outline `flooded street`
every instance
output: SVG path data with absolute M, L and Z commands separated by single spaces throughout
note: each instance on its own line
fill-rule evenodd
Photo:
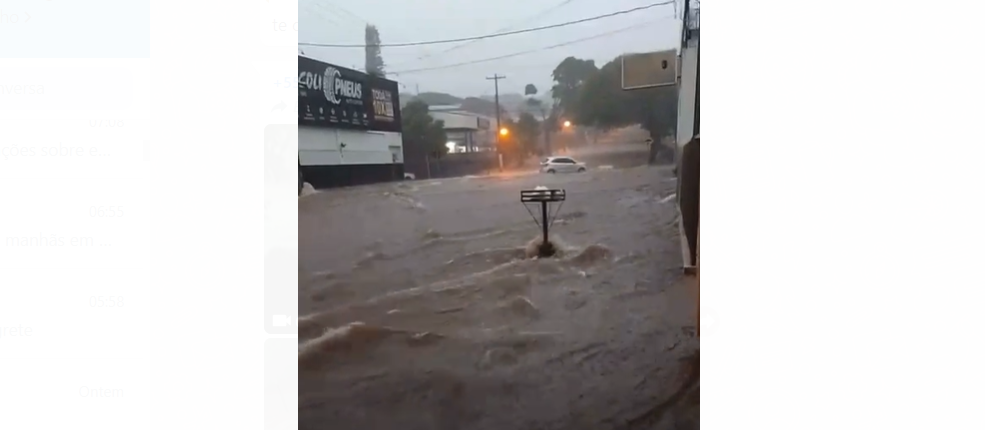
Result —
M 619 167 L 579 174 L 502 176 L 412 181 L 319 192 L 299 201 L 299 429 L 519 429 L 698 428 L 698 377 L 694 313 L 696 291 L 680 273 L 681 259 L 674 195 L 676 183 L 669 167 Z M 541 186 L 567 189 L 567 200 L 560 208 L 550 234 L 562 251 L 556 258 L 532 259 L 528 244 L 539 237 L 540 230 L 519 199 L 520 190 Z M 539 207 L 529 207 L 539 219 Z

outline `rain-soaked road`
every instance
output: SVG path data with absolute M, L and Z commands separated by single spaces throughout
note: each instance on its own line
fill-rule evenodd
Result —
M 693 287 L 680 274 L 680 250 L 672 195 L 676 186 L 669 167 L 637 167 L 576 174 L 427 180 L 325 191 L 299 200 L 299 429 L 490 429 L 698 429 L 698 372 Z M 527 259 L 526 245 L 540 232 L 519 200 L 519 190 L 539 185 L 569 191 L 552 230 L 564 252 L 559 258 Z

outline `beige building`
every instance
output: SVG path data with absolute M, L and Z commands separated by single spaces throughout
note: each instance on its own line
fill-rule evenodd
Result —
M 496 119 L 461 110 L 460 105 L 440 105 L 430 107 L 430 115 L 436 120 L 444 121 L 445 130 L 449 140 L 449 146 L 455 152 L 473 152 L 495 150 L 495 125 Z

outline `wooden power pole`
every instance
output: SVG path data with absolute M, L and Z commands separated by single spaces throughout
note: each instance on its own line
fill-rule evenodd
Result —
M 500 139 L 501 121 L 500 106 L 499 102 L 498 81 L 507 77 L 495 74 L 491 77 L 487 77 L 486 80 L 494 80 L 495 94 L 496 123 L 496 130 L 497 142 L 498 144 Z

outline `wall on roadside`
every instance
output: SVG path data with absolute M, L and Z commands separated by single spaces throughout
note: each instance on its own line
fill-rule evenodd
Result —
M 649 157 L 649 147 L 644 143 L 625 143 L 623 144 L 615 144 L 597 145 L 581 148 L 576 148 L 563 155 L 567 155 L 572 157 L 579 161 L 584 162 L 590 169 L 605 165 L 612 166 L 615 168 L 629 168 L 647 165 Z
M 696 37 L 688 41 L 681 57 L 681 72 L 677 135 L 678 157 L 677 164 L 679 172 L 678 189 L 678 203 L 681 214 L 680 220 L 682 235 L 682 252 L 686 266 L 693 266 L 697 260 L 696 252 L 697 232 L 699 220 L 700 169 L 699 140 L 693 138 L 698 119 L 694 113 L 699 106 L 699 41 Z
M 694 123 L 695 100 L 695 91 L 698 81 L 697 70 L 698 56 L 697 41 L 693 39 L 683 51 L 681 55 L 681 75 L 679 88 L 677 132 L 676 141 L 679 148 L 688 143 L 693 135 Z
M 499 170 L 498 152 L 483 152 L 444 154 L 439 158 L 427 158 L 422 154 L 412 159 L 406 159 L 404 164 L 405 172 L 414 174 L 417 179 L 455 177 L 488 174 Z
M 379 164 L 399 164 L 404 157 L 401 134 L 395 132 L 361 131 L 320 127 L 298 126 L 298 148 L 300 164 L 306 166 L 372 165 Z
M 317 189 L 351 186 L 399 180 L 403 178 L 403 161 L 402 134 L 395 132 L 367 131 L 298 125 L 298 148 L 299 168 L 307 182 Z

